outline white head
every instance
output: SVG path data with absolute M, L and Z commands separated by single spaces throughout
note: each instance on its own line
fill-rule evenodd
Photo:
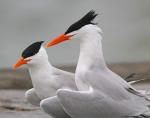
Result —
M 29 65 L 29 66 L 33 65 L 37 65 L 43 62 L 43 61 L 47 61 L 48 60 L 48 56 L 45 49 L 42 45 L 43 41 L 38 41 L 40 42 L 36 42 L 27 47 L 22 53 L 22 55 L 20 59 L 19 59 L 13 67 L 15 69 L 25 64 Z
M 88 38 L 90 34 L 93 38 L 95 35 L 100 35 L 98 34 L 102 33 L 102 31 L 97 25 L 90 24 L 83 26 L 83 27 L 76 31 L 72 32 L 66 35 L 71 35 L 73 36 L 69 38 L 72 39 L 77 39 L 84 40 L 88 40 L 90 39 L 86 38 L 88 35 Z
M 89 12 L 83 17 L 78 21 L 71 25 L 64 34 L 61 35 L 49 42 L 46 46 L 47 47 L 49 47 L 57 44 L 64 41 L 74 39 L 82 39 L 82 37 L 87 37 L 85 36 L 90 34 L 95 35 L 100 33 L 103 31 L 96 25 L 97 24 L 92 22 L 98 14 L 96 14 L 93 10 Z

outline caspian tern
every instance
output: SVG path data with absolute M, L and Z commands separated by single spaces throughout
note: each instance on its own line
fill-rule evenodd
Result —
M 77 90 L 74 79 L 74 74 L 72 73 L 63 71 L 52 66 L 49 62 L 47 53 L 45 49 L 42 45 L 43 41 L 39 41 L 32 44 L 23 51 L 22 56 L 16 63 L 13 67 L 15 69 L 25 64 L 26 64 L 30 74 L 33 85 L 33 88 L 27 91 L 25 95 L 27 100 L 32 104 L 38 106 L 39 106 L 44 109 L 45 112 L 55 117 L 56 118 L 72 118 L 67 114 L 66 114 L 60 105 L 60 104 L 56 96 L 56 92 L 58 89 L 62 89 L 64 88 L 68 89 Z M 48 102 L 50 105 L 47 106 Z
M 79 91 L 68 90 L 64 89 L 60 89 L 57 91 L 57 95 L 62 105 L 65 110 L 71 117 L 76 118 L 124 118 L 128 117 L 137 118 L 149 118 L 150 116 L 146 114 L 149 110 L 150 101 L 148 97 L 144 94 L 140 92 L 135 89 L 128 83 L 118 75 L 110 70 L 107 66 L 104 59 L 103 55 L 102 46 L 102 37 L 101 35 L 102 31 L 96 24 L 92 22 L 97 15 L 93 10 L 88 13 L 82 18 L 78 21 L 69 27 L 67 31 L 63 34 L 54 39 L 47 44 L 47 48 L 48 47 L 55 45 L 61 42 L 73 39 L 80 39 L 80 54 L 79 59 L 76 70 L 75 77 L 75 81 Z

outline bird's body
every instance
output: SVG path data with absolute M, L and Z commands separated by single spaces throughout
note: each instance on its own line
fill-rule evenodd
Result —
M 37 95 L 41 98 L 39 99 L 44 99 L 53 96 L 57 95 L 56 94 L 57 89 L 61 89 L 65 88 L 72 89 L 76 90 L 76 87 L 74 81 L 74 74 L 69 72 L 63 71 L 54 67 L 49 63 L 48 58 L 44 57 L 40 57 L 38 61 L 34 64 L 27 64 L 28 69 L 32 80 L 33 86 L 36 91 Z M 47 56 L 45 49 L 42 47 L 39 52 L 38 54 L 40 55 L 40 53 L 46 53 L 41 55 Z
M 39 55 L 40 57 L 38 61 L 38 62 L 31 64 L 27 64 L 31 77 L 33 85 L 35 92 L 41 101 L 40 104 L 39 102 L 41 108 L 47 113 L 55 117 L 56 118 L 70 118 L 70 116 L 66 114 L 59 103 L 59 101 L 56 96 L 56 91 L 59 89 L 68 89 L 77 90 L 74 79 L 74 74 L 71 74 L 73 73 L 63 71 L 54 67 L 49 63 L 45 49 L 42 46 L 37 56 Z M 29 101 L 29 99 L 27 100 L 31 103 L 33 103 L 35 101 L 34 99 Z M 29 95 L 27 90 L 26 97 L 27 98 L 29 98 Z M 41 57 L 42 55 L 46 57 Z M 45 53 L 46 54 L 41 54 L 41 53 Z M 49 106 L 48 103 L 51 103 Z
M 14 65 L 14 68 L 16 68 L 24 64 L 26 64 L 30 74 L 33 86 L 33 88 L 27 91 L 25 95 L 25 96 L 28 101 L 29 102 L 34 105 L 39 106 L 45 111 L 49 114 L 56 118 L 70 118 L 70 117 L 63 109 L 59 102 L 59 101 L 56 96 L 56 91 L 59 89 L 66 89 L 77 90 L 77 88 L 75 84 L 74 75 L 73 73 L 67 72 L 56 68 L 51 65 L 48 60 L 48 56 L 46 51 L 44 47 L 42 46 L 42 42 L 37 42 L 27 47 L 22 54 L 22 58 Z M 48 106 L 47 107 L 47 103 L 52 103 Z
M 140 92 L 136 91 L 134 88 L 119 76 L 111 71 L 106 65 L 103 58 L 101 39 L 102 39 L 100 34 L 97 26 L 95 25 L 88 25 L 83 28 L 87 29 L 86 32 L 88 32 L 85 37 L 82 37 L 82 33 L 80 39 L 81 40 L 82 40 L 80 44 L 80 54 L 76 72 L 75 77 L 76 84 L 80 92 L 71 91 L 65 90 L 59 90 L 58 93 L 58 97 L 66 110 L 70 115 L 71 113 L 73 118 L 92 118 L 90 117 L 97 118 L 120 118 L 128 116 L 137 116 L 144 113 L 148 111 L 149 109 L 148 105 L 150 105 L 150 102 L 143 96 L 141 96 Z M 82 109 L 86 109 L 85 110 L 85 112 L 78 110 L 78 108 Z M 83 104 L 76 104 L 77 100 L 81 102 Z M 128 89 L 133 89 L 133 93 L 128 91 Z M 69 100 L 71 104 L 66 104 Z M 139 95 L 135 94 L 137 92 L 139 93 Z M 70 105 L 74 103 L 72 102 L 76 103 L 74 105 Z
M 117 99 L 113 99 L 108 95 L 106 95 L 100 91 L 92 90 L 94 91 L 78 91 L 80 92 L 75 91 L 63 90 L 59 90 L 57 94 L 60 101 L 64 108 L 67 112 L 69 114 L 74 118 L 127 118 L 131 118 L 145 114 L 149 110 L 148 106 L 146 106 L 145 100 L 138 98 L 140 99 L 123 99 L 121 100 Z M 136 102 L 140 100 L 140 101 L 142 103 Z M 144 117 L 139 117 L 142 118 Z M 80 104 L 79 102 L 80 100 Z M 149 118 L 148 116 L 147 118 Z
M 79 90 L 86 91 L 88 91 L 90 87 L 100 90 L 107 90 L 108 94 L 111 94 L 111 92 L 114 88 L 114 92 L 118 93 L 119 91 L 127 91 L 123 88 L 129 88 L 130 86 L 126 81 L 121 78 L 117 78 L 113 72 L 107 68 L 107 67 L 104 60 L 103 55 L 101 42 L 102 38 L 100 34 L 101 30 L 95 25 L 86 25 L 83 30 L 86 30 L 87 33 L 85 37 L 83 34 L 83 38 L 81 33 L 80 36 L 81 34 L 80 40 L 82 40 L 80 44 L 80 54 L 78 63 L 75 76 L 76 79 L 75 80 Z M 118 87 L 121 87 L 121 89 L 118 89 Z M 108 84 L 110 86 L 105 86 Z M 123 96 L 126 96 L 125 92 L 124 93 L 125 95 Z M 123 92 L 119 92 L 121 93 Z M 95 39 L 92 39 L 93 38 Z
M 92 11 L 87 14 L 81 19 L 70 27 L 66 34 L 62 37 L 57 38 L 48 43 L 48 46 L 51 46 L 63 41 L 75 38 L 76 39 L 80 39 L 80 53 L 78 62 L 75 74 L 75 81 L 79 91 L 75 91 L 62 89 L 58 90 L 57 95 L 66 112 L 73 118 L 124 118 L 128 117 L 137 118 L 149 118 L 150 116 L 146 115 L 146 113 L 149 109 L 150 102 L 146 95 L 136 90 L 129 84 L 119 76 L 113 72 L 106 66 L 105 61 L 103 57 L 102 46 L 101 39 L 102 41 L 101 30 L 97 25 L 90 22 L 96 17 L 95 12 Z M 81 27 L 76 27 L 78 23 Z

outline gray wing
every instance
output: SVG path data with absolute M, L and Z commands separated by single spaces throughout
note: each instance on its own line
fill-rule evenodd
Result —
M 55 68 L 53 70 L 53 75 L 55 75 L 55 80 L 60 82 L 58 83 L 59 85 L 58 89 L 61 89 L 62 87 L 62 86 L 67 89 L 77 90 L 77 87 L 75 81 L 75 74 L 70 72 L 65 71 Z
M 109 72 L 105 75 L 111 77 L 111 79 L 115 79 L 113 80 L 123 86 L 126 90 L 129 90 L 127 91 L 135 95 L 144 97 L 145 99 L 150 101 L 148 95 L 148 93 L 146 93 L 150 90 L 147 91 L 145 88 L 146 84 L 144 83 L 143 85 L 142 80 L 137 81 L 139 82 L 136 81 L 132 82 L 134 81 L 127 83 L 129 82 L 127 82 L 122 78 L 118 75 L 110 70 L 107 71 Z M 140 84 L 141 87 L 139 87 Z M 150 87 L 146 87 L 149 88 L 150 88 Z M 142 89 L 139 89 L 140 88 Z M 143 91 L 140 91 L 141 90 Z
M 141 79 L 143 80 L 139 80 L 131 81 L 130 84 L 131 85 L 138 90 L 142 90 L 147 92 L 150 91 L 150 79 Z
M 25 97 L 27 101 L 33 105 L 38 106 L 40 106 L 40 101 L 41 101 L 39 97 L 37 95 L 34 88 L 31 88 L 33 89 L 29 89 L 25 94 Z
M 88 104 L 92 104 L 92 101 L 94 101 L 92 96 L 91 92 L 81 92 L 66 90 L 61 89 L 57 91 L 57 95 L 60 101 L 60 102 L 67 113 L 74 118 L 99 118 L 99 116 L 95 117 L 94 116 L 99 113 L 96 112 L 98 112 L 96 109 L 96 111 L 91 107 L 93 106 Z
M 143 79 L 141 80 L 131 81 L 129 84 L 136 89 L 130 88 L 126 88 L 129 92 L 139 96 L 143 97 L 147 100 L 150 101 L 150 80 L 148 79 Z
M 41 101 L 40 106 L 43 110 L 44 111 L 48 114 L 54 117 L 55 118 L 71 118 L 63 109 L 60 103 L 59 102 L 58 98 L 55 96 L 53 97 L 52 97 L 45 99 Z
M 78 91 L 64 90 L 62 89 L 57 91 L 57 95 L 60 101 L 60 102 L 67 113 L 74 118 L 120 118 L 132 116 L 137 116 L 145 112 L 148 108 L 141 104 L 142 105 L 137 105 L 137 103 L 132 100 L 114 101 L 111 99 L 109 99 L 109 96 L 106 96 L 98 92 L 86 91 Z

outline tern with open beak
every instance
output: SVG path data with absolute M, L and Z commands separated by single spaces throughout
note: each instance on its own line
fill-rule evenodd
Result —
M 118 75 L 110 70 L 107 66 L 104 59 L 103 55 L 102 46 L 102 37 L 101 35 L 102 31 L 96 24 L 92 22 L 97 15 L 93 10 L 88 13 L 82 18 L 69 27 L 67 31 L 63 34 L 54 39 L 47 44 L 47 48 L 48 47 L 52 46 L 64 41 L 68 41 L 74 39 L 80 39 L 80 53 L 78 62 L 75 74 L 75 81 L 79 91 L 68 90 L 64 89 L 60 89 L 57 91 L 57 95 L 63 107 L 68 114 L 74 118 L 131 118 L 148 118 L 150 117 L 147 113 L 150 109 L 149 110 L 150 101 L 147 95 L 140 92 L 135 89 L 128 83 Z
M 59 101 L 56 96 L 56 92 L 58 89 L 62 89 L 64 88 L 73 90 L 77 90 L 74 79 L 74 74 L 69 72 L 63 71 L 52 66 L 49 61 L 47 53 L 45 49 L 42 45 L 43 41 L 39 41 L 32 44 L 24 50 L 21 57 L 16 63 L 13 67 L 15 69 L 25 64 L 26 64 L 30 74 L 33 85 L 33 88 L 27 91 L 25 95 L 27 100 L 32 104 L 44 108 L 44 111 L 49 114 L 56 118 L 72 118 L 66 113 L 65 113 L 59 102 Z

